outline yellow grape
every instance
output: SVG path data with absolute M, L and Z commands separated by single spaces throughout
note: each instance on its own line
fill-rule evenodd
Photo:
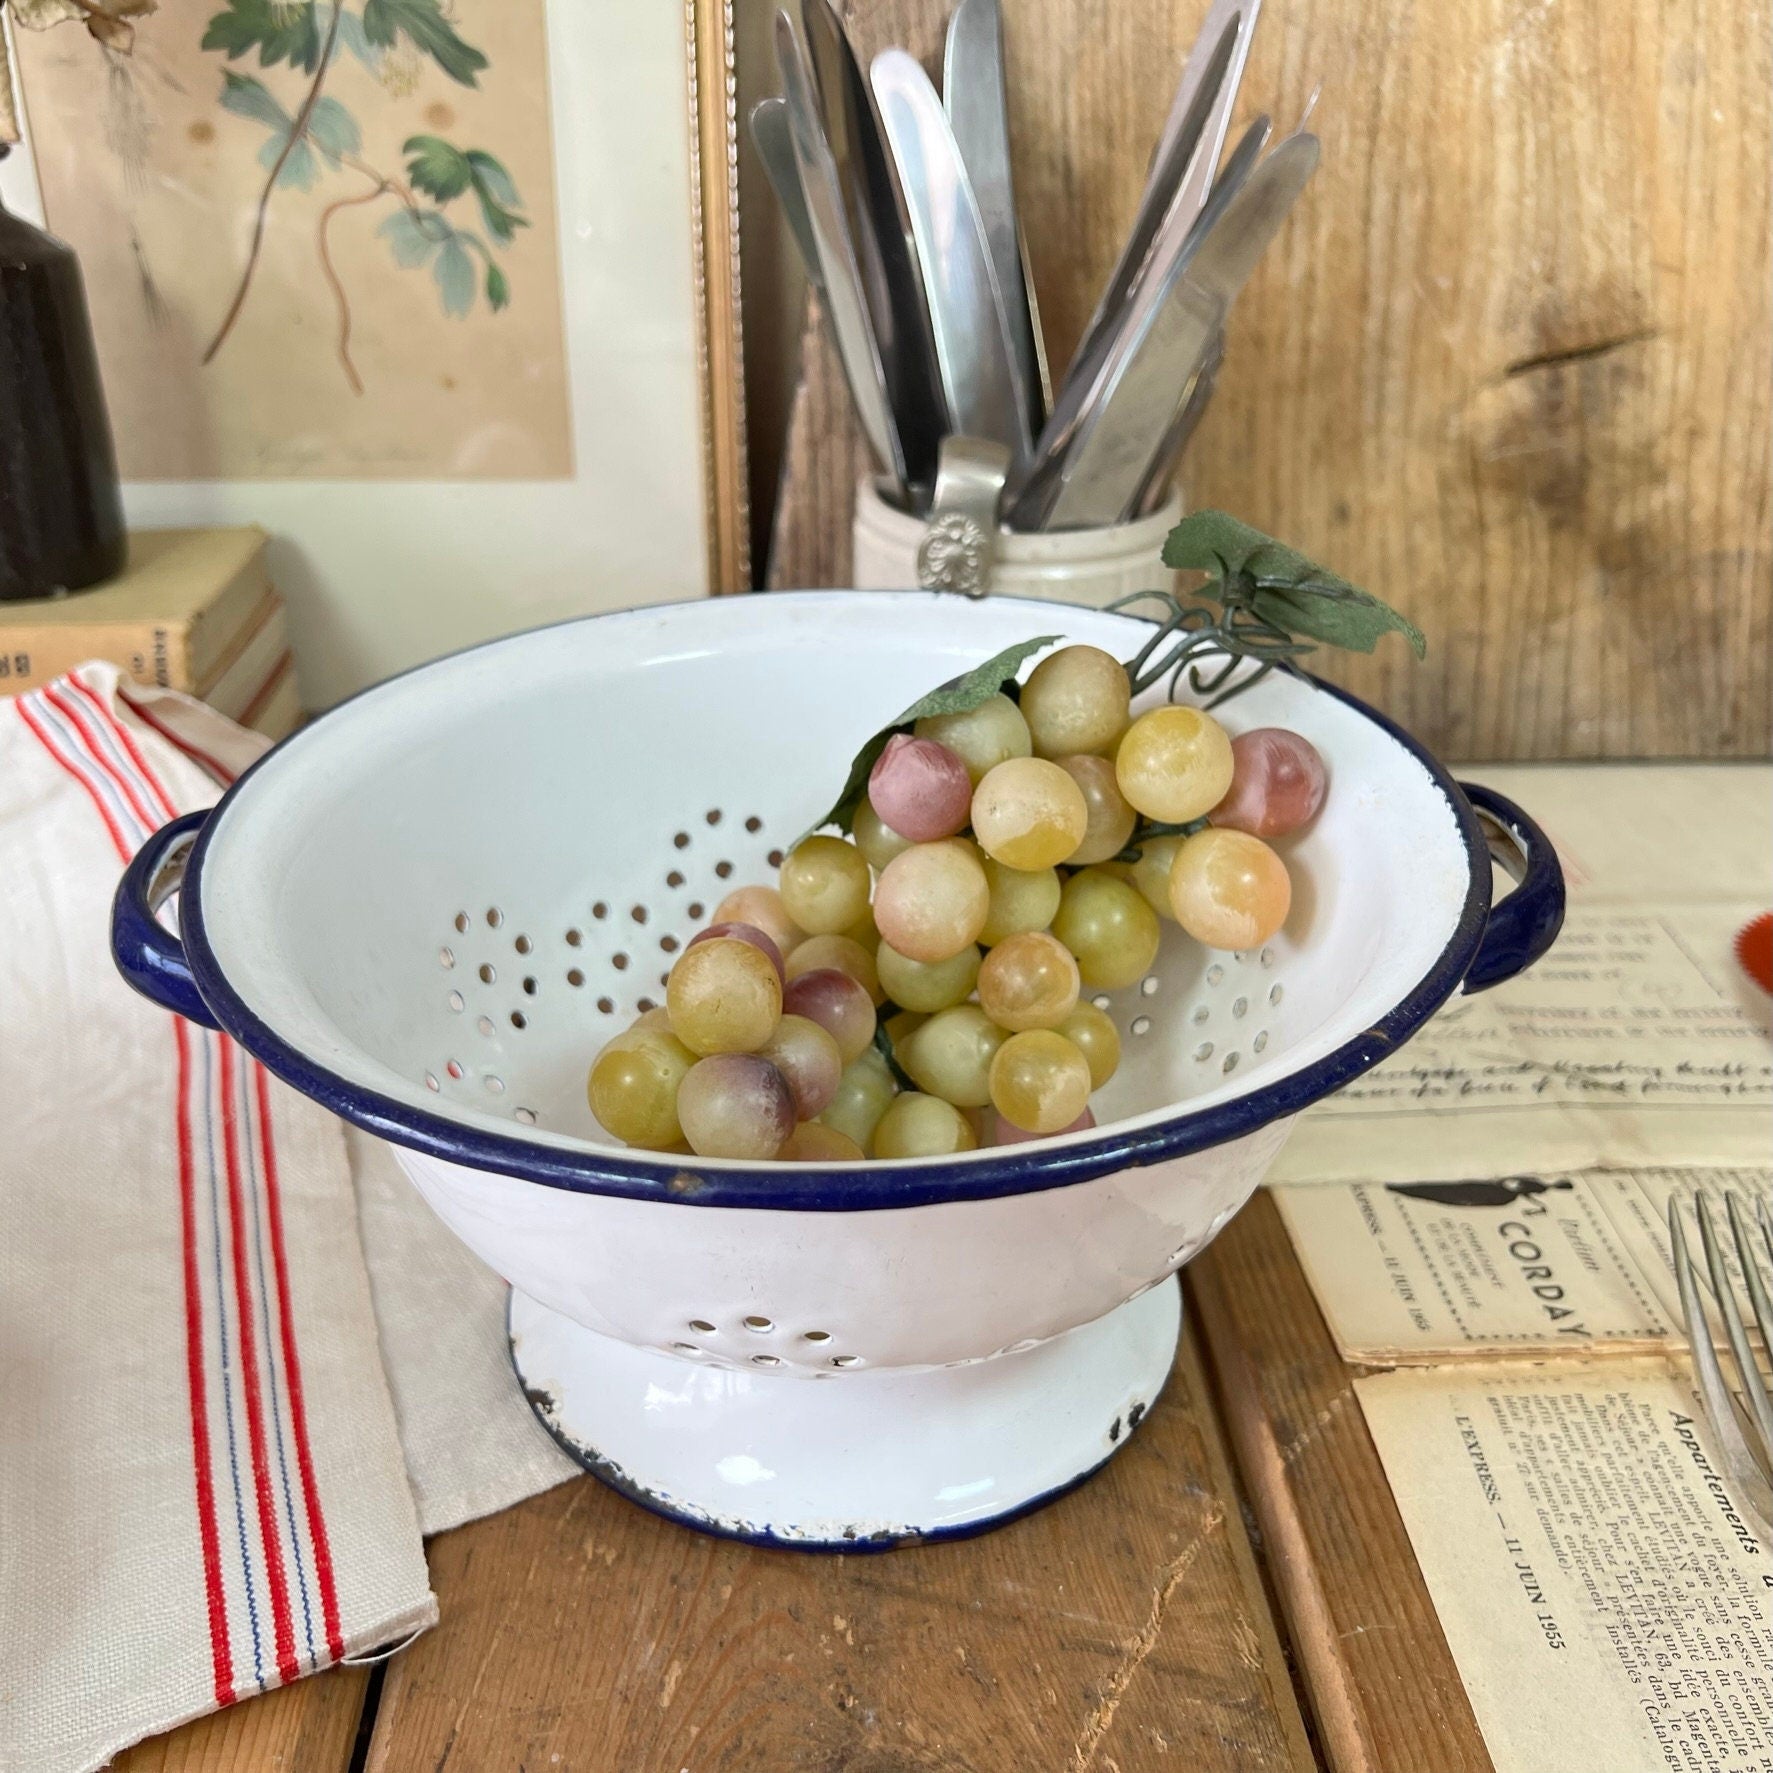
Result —
M 1083 1053 L 1089 1068 L 1092 1090 L 1099 1090 L 1112 1078 L 1120 1063 L 1121 1045 L 1118 1031 L 1110 1016 L 1092 1004 L 1080 1003 L 1058 1026 L 1058 1030 Z
M 1073 956 L 1053 935 L 1043 932 L 1027 932 L 1009 937 L 990 951 L 978 973 L 979 1003 L 993 1022 L 1012 1032 L 1059 1026 L 1076 1006 L 1080 988 L 1079 967 Z
M 855 938 L 845 935 L 810 936 L 798 946 L 786 964 L 786 980 L 790 982 L 807 972 L 823 968 L 833 968 L 847 974 L 862 985 L 876 1005 L 884 1000 L 874 953 Z
M 973 846 L 962 840 L 950 839 L 914 846 L 891 861 L 877 884 L 874 903 L 875 920 L 883 941 L 909 958 L 931 965 L 960 953 L 976 941 L 985 919 L 989 898 L 984 872 Z
M 915 737 L 936 740 L 959 756 L 975 788 L 989 769 L 1008 759 L 1032 755 L 1032 741 L 1028 726 L 1016 704 L 1000 693 L 966 713 L 923 717 L 914 724 Z
M 871 1146 L 872 1155 L 879 1159 L 912 1158 L 949 1154 L 976 1148 L 977 1136 L 972 1124 L 956 1107 L 934 1096 L 906 1091 L 894 1099 L 875 1128 Z
M 845 1134 L 818 1121 L 809 1121 L 796 1126 L 778 1154 L 779 1161 L 811 1163 L 856 1162 L 864 1161 L 864 1151 L 855 1141 Z
M 667 1007 L 673 1031 L 686 1047 L 699 1055 L 732 1052 L 755 1052 L 770 1038 L 783 1010 L 783 988 L 772 961 L 756 946 L 736 938 L 723 936 L 687 947 L 672 968 L 666 988 Z
M 767 886 L 756 885 L 738 888 L 727 895 L 716 908 L 713 921 L 747 924 L 765 933 L 775 944 L 781 956 L 786 957 L 803 938 L 805 932 L 793 921 L 776 889 Z
M 1143 713 L 1126 732 L 1116 754 L 1116 777 L 1123 797 L 1141 814 L 1159 822 L 1182 823 L 1202 817 L 1219 803 L 1231 786 L 1234 766 L 1230 737 L 1213 717 L 1193 707 L 1168 705 Z
M 1107 862 L 1127 846 L 1136 821 L 1136 814 L 1119 790 L 1114 763 L 1103 757 L 1091 755 L 1072 755 L 1059 760 L 1061 766 L 1077 785 L 1085 801 L 1087 821 L 1085 835 L 1069 859 L 1073 866 Z
M 972 802 L 972 826 L 975 839 L 989 857 L 1009 867 L 1031 870 L 1051 867 L 1070 858 L 1085 835 L 1089 816 L 1082 792 L 1068 774 L 1055 763 L 1030 757 L 1011 759 L 994 767 L 979 783 Z
M 803 840 L 785 857 L 780 869 L 779 890 L 784 908 L 797 925 L 810 935 L 837 934 L 857 921 L 868 909 L 872 879 L 866 858 L 854 845 L 830 835 L 814 835 Z
M 907 1010 L 900 1010 L 884 1024 L 886 1036 L 896 1052 L 901 1045 L 910 1039 L 913 1033 L 929 1019 L 926 1014 Z
M 1081 871 L 1067 880 L 1051 931 L 1076 957 L 1083 983 L 1094 990 L 1115 990 L 1134 983 L 1148 971 L 1157 954 L 1161 932 L 1157 916 L 1133 886 L 1095 868 Z
M 1165 835 L 1142 840 L 1140 859 L 1129 866 L 1127 877 L 1145 900 L 1160 917 L 1174 921 L 1174 914 L 1170 901 L 1170 877 L 1174 859 L 1185 839 L 1176 835 Z
M 1090 1069 L 1081 1050 L 1053 1030 L 1034 1030 L 1011 1035 L 999 1048 L 989 1069 L 990 1100 L 1001 1116 L 1023 1131 L 1039 1135 L 1054 1134 L 1069 1127 L 1086 1110 L 1090 1089 Z
M 813 1119 L 829 1105 L 834 1096 L 845 1064 L 836 1040 L 824 1027 L 803 1016 L 784 1014 L 769 1041 L 760 1050 L 760 1056 L 770 1060 L 784 1076 L 792 1095 L 797 1120 Z
M 981 1108 L 990 1102 L 989 1067 L 1005 1036 L 979 1005 L 964 1003 L 936 1013 L 895 1050 L 900 1064 L 920 1089 L 962 1108 Z
M 685 1076 L 678 1092 L 678 1111 L 685 1137 L 697 1156 L 759 1160 L 774 1159 L 796 1125 L 790 1086 L 775 1065 L 753 1053 L 721 1052 L 699 1060 Z
M 1258 948 L 1283 926 L 1291 904 L 1291 879 L 1280 856 L 1258 837 L 1231 828 L 1209 828 L 1188 838 L 1175 858 L 1170 879 L 1171 904 L 1176 919 L 1189 934 L 1208 947 L 1230 951 Z
M 869 800 L 865 798 L 858 804 L 853 821 L 853 834 L 857 846 L 875 871 L 882 871 L 895 856 L 911 846 L 911 841 L 889 827 L 882 821 Z
M 965 1000 L 972 992 L 980 971 L 979 949 L 971 944 L 946 960 L 925 964 L 903 955 L 886 943 L 882 943 L 876 955 L 880 982 L 886 997 L 906 1010 L 932 1014 Z
M 587 1095 L 593 1113 L 606 1132 L 630 1145 L 662 1151 L 683 1138 L 676 1105 L 681 1082 L 696 1061 L 696 1056 L 655 1019 L 663 1012 L 649 1012 L 634 1027 L 610 1041 L 597 1056 L 589 1072 Z
M 871 1046 L 845 1068 L 832 1102 L 818 1118 L 820 1124 L 842 1133 L 860 1148 L 866 1148 L 875 1127 L 896 1092 L 896 1086 L 883 1056 Z
M 872 903 L 862 916 L 841 933 L 858 944 L 871 954 L 878 947 L 880 939 L 873 915 Z
M 1062 885 L 1055 869 L 1023 870 L 1008 867 L 986 856 L 981 859 L 989 890 L 987 917 L 979 939 L 989 947 L 1020 931 L 1047 929 L 1059 907 Z
M 1029 728 L 1035 755 L 1055 760 L 1073 754 L 1110 752 L 1129 722 L 1130 685 L 1124 667 L 1108 653 L 1089 645 L 1072 645 L 1050 655 L 1035 667 L 1021 691 L 1019 708 Z

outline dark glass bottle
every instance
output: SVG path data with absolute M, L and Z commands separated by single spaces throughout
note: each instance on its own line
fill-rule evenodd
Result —
M 79 266 L 72 249 L 0 208 L 0 602 L 50 596 L 114 576 L 124 565 L 126 541 L 116 463 Z

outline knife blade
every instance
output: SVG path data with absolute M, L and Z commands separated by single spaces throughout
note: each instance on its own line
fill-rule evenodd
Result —
M 1114 524 L 1139 491 L 1145 474 L 1176 414 L 1178 397 L 1209 351 L 1229 308 L 1316 168 L 1320 144 L 1312 135 L 1296 133 L 1267 156 L 1215 214 L 1211 201 L 1191 250 L 1181 254 L 1167 275 L 1143 333 L 1126 338 L 1105 395 L 1080 432 L 1046 519 L 1050 529 Z
M 823 293 L 824 284 L 817 243 L 801 185 L 785 100 L 778 97 L 762 99 L 751 110 L 749 121 L 754 146 L 790 229 L 809 282 Z
M 885 136 L 899 175 L 922 276 L 950 433 L 999 441 L 1010 450 L 1013 462 L 1026 462 L 1031 447 L 1027 393 L 1015 361 L 984 224 L 943 106 L 920 62 L 901 49 L 887 49 L 873 60 L 870 76 Z

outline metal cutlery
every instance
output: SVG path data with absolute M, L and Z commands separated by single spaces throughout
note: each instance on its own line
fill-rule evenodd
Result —
M 1680 1197 L 1671 1195 L 1668 1212 L 1671 1244 L 1681 1305 L 1700 1393 L 1735 1500 L 1756 1514 L 1765 1530 L 1773 1531 L 1773 1403 L 1750 1341 L 1707 1198 L 1697 1194 L 1692 1202 L 1711 1286 L 1735 1368 L 1737 1388 L 1728 1384 L 1716 1351 L 1686 1237 Z M 1757 1199 L 1751 1213 L 1736 1190 L 1726 1191 L 1725 1206 L 1736 1254 L 1763 1349 L 1773 1354 L 1773 1215 L 1765 1199 Z
M 1124 509 L 1120 521 L 1127 522 L 1153 514 L 1167 496 L 1184 449 L 1209 404 L 1225 352 L 1225 334 L 1222 326 L 1214 337 L 1202 362 L 1185 386 L 1174 419 L 1154 455 L 1143 480 Z
M 983 223 L 1010 343 L 1028 399 L 1026 421 L 1030 437 L 1041 429 L 1051 398 L 1050 381 L 1015 200 L 1010 148 L 1002 23 L 999 0 L 960 0 L 949 22 L 944 49 L 942 100 Z
M 1026 464 L 1033 441 L 1028 423 L 1029 393 L 1014 351 L 986 230 L 942 103 L 922 66 L 904 50 L 888 49 L 877 57 L 869 70 L 885 136 L 899 174 L 926 295 L 936 359 L 950 434 L 1003 440 L 1015 464 Z
M 749 120 L 752 137 L 762 165 L 785 216 L 810 283 L 823 294 L 824 284 L 817 243 L 801 185 L 786 103 L 782 98 L 767 98 L 754 105 Z
M 872 95 L 831 0 L 801 0 L 800 18 L 813 85 L 835 168 L 882 364 L 911 482 L 926 487 L 933 481 L 938 441 L 945 430 L 927 299 L 912 246 L 906 202 L 886 144 Z
M 1193 211 L 1184 218 L 1189 224 L 1204 206 L 1229 127 L 1231 114 L 1247 60 L 1263 0 L 1215 0 L 1188 59 L 1157 147 L 1157 159 L 1161 162 L 1182 132 L 1193 109 L 1197 92 L 1204 86 L 1207 67 L 1202 55 L 1203 46 L 1217 42 L 1214 34 L 1228 20 L 1235 19 L 1236 33 L 1230 60 L 1218 82 L 1209 119 L 1179 198 L 1182 207 Z
M 880 467 L 896 481 L 901 497 L 911 484 L 907 458 L 873 320 L 867 303 L 833 153 L 822 122 L 803 45 L 787 12 L 777 13 L 776 46 L 794 162 L 813 247 L 813 276 L 823 297 L 837 349 L 866 440 Z

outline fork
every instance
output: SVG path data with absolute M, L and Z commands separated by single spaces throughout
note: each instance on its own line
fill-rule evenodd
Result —
M 1702 1399 L 1736 1494 L 1773 1531 L 1773 1401 L 1754 1355 L 1707 1199 L 1697 1193 L 1692 1202 L 1709 1277 L 1739 1381 L 1740 1399 L 1726 1381 L 1702 1301 L 1696 1268 L 1689 1254 L 1679 1196 L 1669 1198 L 1669 1226 L 1679 1296 Z M 1773 1354 L 1773 1301 L 1762 1265 L 1773 1273 L 1773 1216 L 1765 1199 L 1756 1199 L 1752 1217 L 1736 1190 L 1725 1192 L 1725 1209 L 1750 1304 L 1765 1349 Z

